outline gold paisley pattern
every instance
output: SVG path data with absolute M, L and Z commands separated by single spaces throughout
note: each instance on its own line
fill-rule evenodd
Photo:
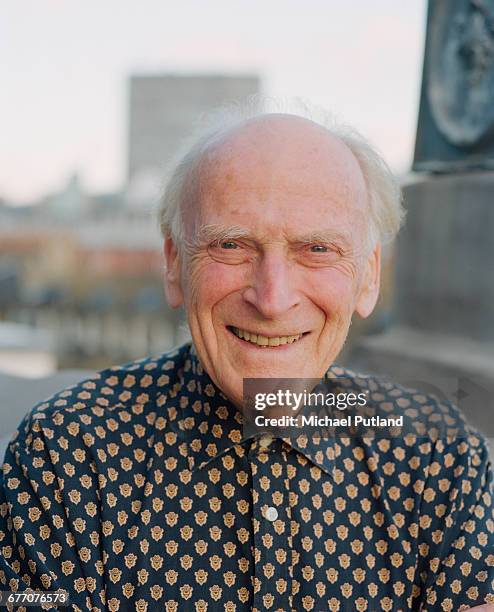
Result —
M 194 611 L 389 611 L 406 610 L 455 611 L 494 600 L 494 530 L 492 474 L 484 439 L 469 427 L 462 438 L 318 439 L 276 437 L 262 445 L 257 437 L 243 438 L 240 414 L 205 374 L 190 343 L 174 351 L 109 369 L 40 403 L 25 417 L 6 453 L 0 490 L 0 583 L 2 590 L 67 588 L 74 610 Z M 362 377 L 374 401 L 431 415 L 439 410 L 451 423 L 460 418 L 454 407 L 441 405 L 433 398 L 369 377 Z M 337 376 L 347 372 L 333 366 L 332 371 Z

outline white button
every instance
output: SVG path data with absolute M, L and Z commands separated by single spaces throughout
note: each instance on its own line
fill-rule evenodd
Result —
M 274 521 L 276 520 L 278 516 L 278 512 L 276 508 L 274 507 L 268 507 L 266 511 L 266 518 L 270 521 Z

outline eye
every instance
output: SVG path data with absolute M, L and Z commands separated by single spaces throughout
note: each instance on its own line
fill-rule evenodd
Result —
M 231 241 L 221 241 L 219 244 L 220 248 L 228 250 L 232 250 L 238 248 L 238 246 L 235 242 Z
M 240 264 L 250 260 L 255 254 L 255 250 L 244 241 L 240 242 L 236 240 L 224 239 L 222 240 L 218 240 L 210 244 L 208 248 L 208 252 L 211 258 L 221 263 L 230 264 Z
M 309 267 L 329 267 L 334 265 L 342 254 L 337 245 L 326 243 L 308 242 L 300 244 L 300 250 L 298 251 L 297 258 L 300 263 Z
M 310 244 L 309 247 L 309 251 L 312 253 L 329 253 L 330 249 L 327 245 L 323 244 Z

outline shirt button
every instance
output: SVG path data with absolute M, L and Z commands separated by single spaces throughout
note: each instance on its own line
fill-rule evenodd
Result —
M 274 521 L 276 520 L 278 516 L 278 512 L 276 508 L 274 507 L 268 507 L 265 515 L 266 519 L 270 521 Z

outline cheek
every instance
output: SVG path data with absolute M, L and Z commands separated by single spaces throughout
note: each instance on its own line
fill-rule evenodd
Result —
M 317 271 L 311 278 L 310 288 L 312 299 L 316 305 L 330 316 L 332 313 L 348 311 L 353 312 L 356 292 L 354 279 L 347 275 L 336 269 L 326 269 Z
M 191 266 L 189 280 L 187 284 L 188 287 L 189 301 L 199 303 L 202 307 L 206 305 L 212 306 L 231 293 L 242 288 L 245 278 L 245 273 L 241 270 L 241 266 L 228 266 L 215 262 L 207 261 L 209 262 L 199 262 L 195 265 Z

